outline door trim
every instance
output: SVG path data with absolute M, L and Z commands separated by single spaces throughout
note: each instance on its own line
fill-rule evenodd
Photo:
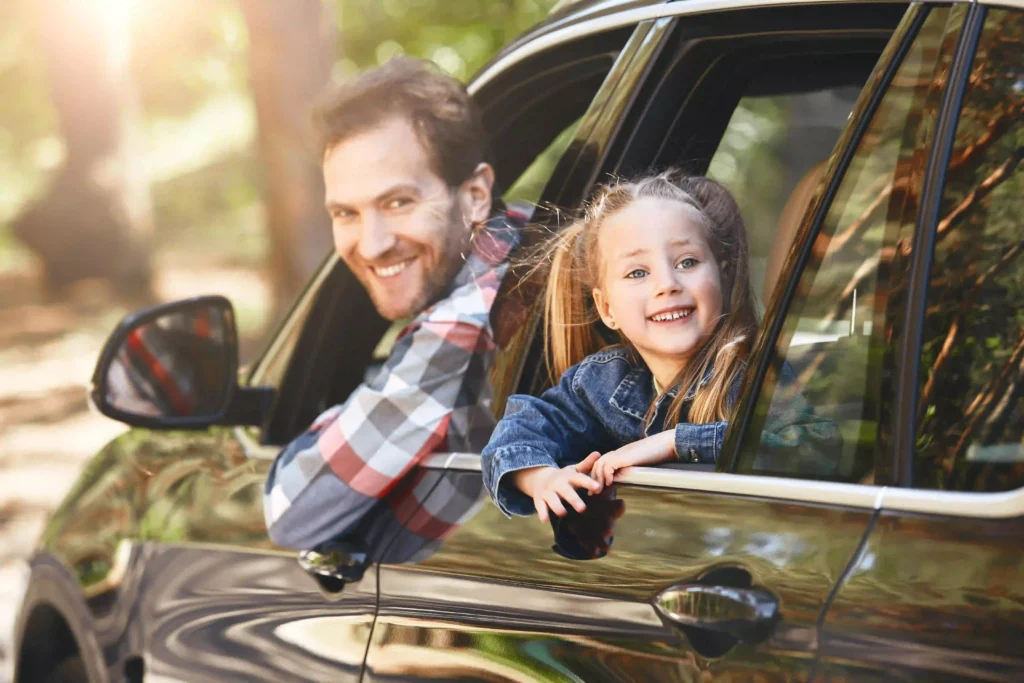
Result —
M 644 467 L 635 467 L 619 481 L 623 484 L 646 487 L 675 489 L 747 496 L 870 510 L 896 511 L 929 515 L 985 519 L 1004 519 L 1024 516 L 1024 488 L 998 493 L 979 493 L 924 490 L 765 476 Z M 427 469 L 482 472 L 481 456 L 470 453 L 440 453 L 426 458 L 420 465 Z

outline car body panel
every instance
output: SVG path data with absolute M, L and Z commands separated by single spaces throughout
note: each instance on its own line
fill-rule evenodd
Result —
M 131 431 L 112 442 L 90 463 L 44 532 L 39 556 L 73 571 L 101 650 L 108 651 L 112 679 L 129 654 L 145 653 L 149 672 L 174 678 L 217 680 L 305 680 L 313 671 L 337 680 L 358 679 L 377 599 L 373 573 L 339 595 L 328 595 L 297 563 L 295 553 L 277 548 L 267 538 L 261 501 L 268 463 L 248 459 L 230 429 L 212 429 L 204 433 Z M 323 648 L 320 625 L 325 616 L 331 617 L 330 648 Z
M 367 661 L 366 680 L 424 680 L 432 678 L 435 665 L 455 679 L 628 681 L 633 680 L 687 681 L 700 674 L 745 676 L 760 671 L 766 680 L 804 678 L 812 673 L 819 621 L 833 586 L 852 559 L 875 511 L 871 510 L 705 492 L 618 485 L 615 502 L 591 502 L 592 512 L 557 521 L 559 533 L 534 519 L 506 519 L 490 500 L 431 555 L 402 564 L 382 564 L 379 579 L 381 601 Z M 754 584 L 775 593 L 782 604 L 782 618 L 766 643 L 743 644 L 714 656 L 714 643 L 693 643 L 702 634 L 682 633 L 661 618 L 651 602 L 660 591 L 680 582 L 692 582 L 726 568 L 748 572 Z M 479 472 L 447 472 L 452 488 L 482 488 Z M 569 559 L 567 549 L 582 547 L 608 553 L 594 560 Z M 612 509 L 624 507 L 618 521 L 611 520 Z M 446 487 L 437 487 L 435 495 L 448 495 Z
M 1024 534 L 1024 516 L 996 519 L 917 514 L 898 511 L 882 511 L 847 579 L 837 594 L 825 622 L 822 646 L 823 671 L 828 677 L 871 681 L 892 679 L 940 681 L 967 680 L 1017 681 L 1024 672 L 1024 555 L 1021 551 Z

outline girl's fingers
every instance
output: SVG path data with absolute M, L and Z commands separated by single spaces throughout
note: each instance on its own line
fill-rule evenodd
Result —
M 586 505 L 574 489 L 570 482 L 566 481 L 556 489 L 556 493 L 578 512 L 583 513 L 586 509 Z
M 601 454 L 595 451 L 588 455 L 585 459 L 575 466 L 575 470 L 584 474 L 588 474 L 591 473 L 592 468 L 601 456 Z
M 555 490 L 549 490 L 544 492 L 543 497 L 550 511 L 554 513 L 557 516 L 562 517 L 566 515 L 566 511 L 558 495 Z
M 538 496 L 533 498 L 538 517 L 542 522 L 547 522 L 549 518 L 548 509 L 546 504 L 542 497 Z
M 567 480 L 573 487 L 586 489 L 592 493 L 596 493 L 600 492 L 601 488 L 600 480 L 596 480 L 591 476 L 580 473 L 571 473 Z

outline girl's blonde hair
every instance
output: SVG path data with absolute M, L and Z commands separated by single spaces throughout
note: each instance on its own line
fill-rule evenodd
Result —
M 667 412 L 664 428 L 669 429 L 679 422 L 686 397 L 693 393 L 693 402 L 685 418 L 687 422 L 700 423 L 729 419 L 729 389 L 743 369 L 759 319 L 750 286 L 746 230 L 738 205 L 725 187 L 706 177 L 684 175 L 674 170 L 628 182 L 618 182 L 602 186 L 592 201 L 587 204 L 581 217 L 542 246 L 542 263 L 549 264 L 544 305 L 544 337 L 547 367 L 554 383 L 570 367 L 609 344 L 592 299 L 592 290 L 601 286 L 601 268 L 597 237 L 604 220 L 641 198 L 653 197 L 679 201 L 695 210 L 707 232 L 708 243 L 721 272 L 723 311 L 711 335 L 671 384 L 680 387 Z M 621 342 L 634 351 L 636 361 L 642 361 L 630 342 L 620 334 Z M 713 375 L 707 383 L 701 381 L 713 366 Z

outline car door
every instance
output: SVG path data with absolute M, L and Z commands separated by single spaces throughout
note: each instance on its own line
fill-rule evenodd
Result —
M 602 169 L 619 172 L 690 160 L 695 171 L 730 169 L 719 154 L 759 153 L 759 169 L 786 158 L 780 140 L 800 138 L 801 116 L 779 116 L 781 133 L 764 141 L 750 135 L 752 116 L 793 103 L 792 96 L 837 97 L 857 79 L 864 56 L 874 52 L 855 107 L 835 114 L 848 123 L 828 159 L 818 191 L 801 207 L 792 249 L 787 249 L 778 283 L 765 281 L 769 307 L 717 471 L 688 464 L 636 469 L 606 495 L 589 503 L 587 512 L 542 524 L 533 519 L 505 519 L 493 503 L 480 499 L 480 463 L 477 454 L 438 456 L 431 463 L 434 490 L 409 526 L 437 533 L 438 543 L 407 558 L 397 544 L 379 570 L 380 603 L 366 662 L 367 680 L 467 680 L 686 681 L 706 679 L 806 680 L 817 673 L 822 620 L 837 587 L 864 542 L 892 468 L 891 401 L 895 365 L 893 323 L 902 320 L 906 295 L 878 276 L 878 265 L 899 246 L 910 248 L 911 214 L 901 215 L 905 193 L 881 210 L 884 230 L 872 224 L 869 242 L 852 244 L 865 280 L 858 281 L 856 310 L 875 317 L 834 319 L 820 309 L 836 300 L 835 281 L 851 275 L 848 262 L 834 272 L 808 256 L 864 229 L 865 191 L 924 161 L 934 115 L 907 117 L 903 90 L 890 102 L 892 84 L 912 83 L 923 97 L 916 75 L 944 73 L 934 34 L 956 36 L 965 14 L 919 6 L 795 6 L 777 14 L 765 7 L 690 15 L 684 4 L 663 8 L 680 19 L 660 25 L 661 45 L 645 62 L 632 64 L 635 105 L 608 110 L 600 130 L 621 131 L 600 145 Z M 792 399 L 776 391 L 775 379 L 786 362 L 798 370 L 799 386 L 815 410 L 835 424 L 843 445 L 798 444 L 785 450 L 761 439 L 761 423 L 772 402 Z M 535 393 L 545 388 L 535 355 L 525 354 L 518 390 Z M 790 160 L 794 188 L 817 159 Z M 763 196 L 746 210 L 785 211 L 786 201 L 767 204 Z M 733 157 L 734 182 L 744 181 L 744 157 Z M 869 154 L 879 136 L 887 140 L 881 158 Z M 885 276 L 898 278 L 900 263 L 886 262 Z M 755 216 L 770 231 L 781 216 Z M 759 257 L 767 270 L 771 248 L 768 238 Z M 805 68 L 794 74 L 794 58 Z
M 916 261 L 912 289 L 920 298 L 908 325 L 920 329 L 906 350 L 910 381 L 904 399 L 909 409 L 895 412 L 906 431 L 901 444 L 898 488 L 888 490 L 880 502 L 881 512 L 824 621 L 822 655 L 828 677 L 864 680 L 1024 680 L 1024 655 L 1020 647 L 1024 626 L 1024 479 L 1022 376 L 1022 282 L 1024 278 L 1024 173 L 1019 169 L 1024 140 L 1024 13 L 1019 8 L 974 5 L 954 54 L 930 167 L 922 189 L 919 228 L 927 258 Z

